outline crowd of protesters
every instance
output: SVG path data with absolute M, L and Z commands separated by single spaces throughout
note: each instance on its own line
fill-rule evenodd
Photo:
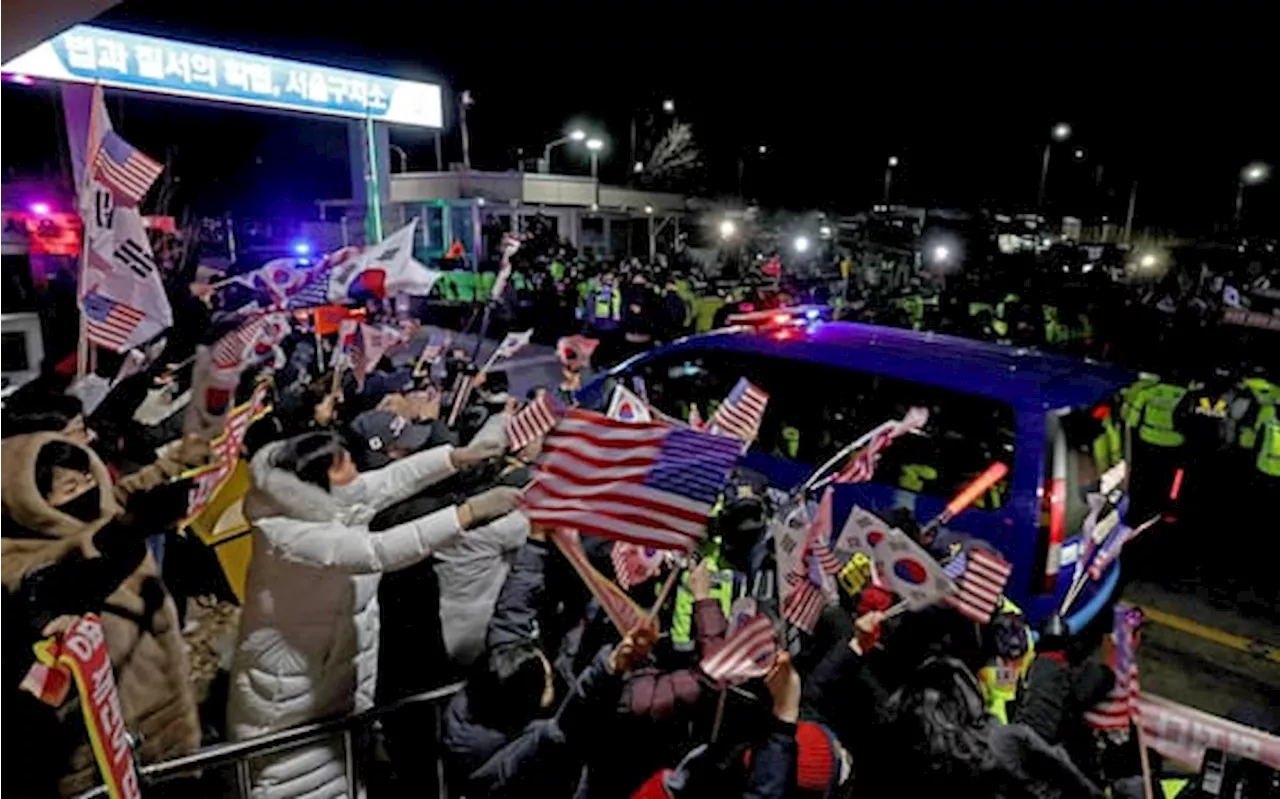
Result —
M 185 511 L 188 485 L 171 479 L 211 456 L 196 434 L 167 440 L 173 425 L 158 412 L 141 421 L 137 410 L 174 381 L 160 365 L 129 379 L 87 417 L 51 374 L 16 395 L 6 409 L 3 461 L 7 785 L 24 795 L 70 795 L 94 782 L 79 714 L 42 705 L 19 689 L 34 643 L 75 615 L 101 612 L 125 720 L 144 763 L 183 754 L 220 739 L 238 740 L 391 702 L 460 678 L 467 682 L 448 704 L 438 739 L 428 710 L 389 715 L 358 756 L 360 779 L 393 795 L 434 791 L 434 761 L 440 757 L 450 792 L 460 796 L 739 797 L 911 795 L 1093 796 L 1138 774 L 1133 749 L 1099 748 L 1080 715 L 1110 688 L 1110 670 L 1087 660 L 1098 640 L 1068 637 L 1055 619 L 1031 650 L 1028 626 L 1012 611 L 981 628 L 945 607 L 884 619 L 889 596 L 872 585 L 826 609 L 813 634 L 777 657 L 765 677 L 722 692 L 697 667 L 724 643 L 732 601 L 769 566 L 752 557 L 772 508 L 758 476 L 737 473 L 711 526 L 712 538 L 649 624 L 620 636 L 540 527 L 531 527 L 516 506 L 541 441 L 508 454 L 503 421 L 528 398 L 509 396 L 500 370 L 487 375 L 449 425 L 454 378 L 476 371 L 461 350 L 446 352 L 432 370 L 383 363 L 360 387 L 326 370 L 333 341 L 301 329 L 285 341 L 280 367 L 247 370 L 237 400 L 268 378 L 275 411 L 251 426 L 244 442 L 252 480 L 243 504 L 254 546 L 233 646 L 224 653 L 225 689 L 198 696 L 182 634 L 194 606 L 175 524 Z M 356 795 L 335 741 L 262 757 L 252 763 L 255 797 Z M 997 710 L 976 675 L 1000 657 L 1025 658 L 1018 697 Z M 609 574 L 611 541 L 586 539 L 587 556 Z M 629 588 L 642 606 L 654 602 L 659 578 Z M 141 464 L 147 447 L 163 454 Z M 211 790 L 208 774 L 192 791 Z
M 101 614 L 123 716 L 142 764 L 171 758 L 220 740 L 246 740 L 304 722 L 367 710 L 461 679 L 466 685 L 449 700 L 438 736 L 430 710 L 411 708 L 389 715 L 360 742 L 356 786 L 337 741 L 261 756 L 251 764 L 254 797 L 319 797 L 432 793 L 439 759 L 451 795 L 568 797 L 1035 796 L 1141 795 L 1136 738 L 1096 734 L 1081 719 L 1113 686 L 1112 672 L 1098 662 L 1099 629 L 1069 635 L 1057 617 L 1035 632 L 1012 607 L 980 626 L 944 606 L 887 617 L 888 592 L 870 584 L 826 607 L 813 633 L 783 643 L 764 677 L 724 691 L 698 668 L 725 643 L 735 599 L 750 593 L 767 616 L 777 616 L 776 598 L 755 590 L 772 567 L 762 538 L 774 509 L 759 475 L 736 471 L 711 522 L 708 543 L 681 568 L 677 591 L 662 596 L 658 576 L 627 589 L 644 608 L 663 596 L 650 621 L 620 635 L 542 528 L 530 525 L 517 506 L 542 441 L 508 453 L 505 420 L 543 389 L 572 400 L 582 362 L 565 362 L 563 382 L 514 397 L 501 370 L 482 371 L 460 350 L 445 350 L 435 363 L 387 357 L 363 380 L 333 371 L 336 338 L 301 324 L 266 361 L 245 370 L 230 406 L 264 386 L 273 411 L 251 425 L 242 442 L 251 482 L 242 506 L 254 547 L 242 598 L 233 602 L 212 555 L 177 528 L 189 505 L 189 470 L 211 462 L 210 431 L 182 423 L 196 378 L 163 358 L 120 381 L 88 413 L 69 389 L 75 365 L 54 366 L 7 400 L 3 425 L 3 541 L 6 786 L 22 796 L 73 795 L 96 781 L 83 721 L 68 704 L 51 708 L 19 688 L 34 661 L 32 646 L 86 612 Z M 687 264 L 626 262 L 592 267 L 560 250 L 523 266 L 528 282 L 494 305 L 494 330 L 513 324 L 522 297 L 531 297 L 549 331 L 584 331 L 603 340 L 597 361 L 611 361 L 697 327 L 699 273 Z M 880 303 L 863 280 L 845 270 L 816 290 L 775 281 L 750 299 L 723 289 L 709 312 L 715 324 L 740 303 L 838 299 L 850 317 L 919 325 L 906 304 Z M 232 610 L 229 637 L 204 681 L 192 635 L 209 626 L 208 596 Z M 940 325 L 1004 327 L 991 335 L 1016 339 L 1036 325 L 993 307 L 983 319 Z M 193 298 L 175 309 L 190 341 L 209 311 Z M 611 540 L 585 538 L 586 556 L 611 575 Z M 1014 664 L 1011 695 L 978 678 L 996 664 Z M 187 789 L 204 796 L 218 783 L 206 774 Z M 987 546 L 940 536 L 940 546 Z

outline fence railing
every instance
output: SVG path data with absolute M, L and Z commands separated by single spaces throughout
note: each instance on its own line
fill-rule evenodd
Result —
M 438 740 L 442 727 L 442 707 L 444 702 L 463 687 L 465 683 L 460 682 L 356 713 L 300 725 L 264 735 L 247 741 L 218 744 L 203 748 L 190 754 L 139 767 L 137 771 L 144 799 L 148 788 L 171 779 L 193 776 L 202 771 L 228 766 L 235 766 L 236 796 L 250 797 L 252 760 L 258 757 L 297 748 L 339 736 L 342 742 L 347 782 L 353 792 L 357 783 L 353 732 L 367 727 L 379 719 L 413 706 L 430 705 L 434 711 L 435 733 Z M 104 784 L 77 795 L 74 799 L 95 799 L 109 795 Z M 443 770 L 437 762 L 436 775 L 440 797 L 447 796 Z

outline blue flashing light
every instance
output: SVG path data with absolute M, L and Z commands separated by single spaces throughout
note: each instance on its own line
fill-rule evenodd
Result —
M 293 243 L 293 251 L 295 255 L 304 257 L 310 255 L 312 251 L 310 243 L 303 241 Z
M 820 315 L 820 311 L 815 308 L 810 308 L 805 313 L 805 317 L 811 321 L 815 321 L 819 319 Z

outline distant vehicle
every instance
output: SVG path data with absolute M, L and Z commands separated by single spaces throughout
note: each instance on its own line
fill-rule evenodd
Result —
M 947 527 L 991 542 L 1015 565 L 1007 594 L 1036 622 L 1055 612 L 1068 587 L 1079 528 L 1086 513 L 1083 489 L 1098 478 L 1078 431 L 1112 411 L 1117 392 L 1132 381 L 1127 371 L 1033 351 L 924 332 L 821 320 L 813 310 L 792 320 L 785 314 L 761 314 L 762 325 L 732 327 L 675 341 L 621 363 L 586 386 L 581 395 L 584 405 L 600 407 L 618 380 L 629 386 L 640 382 L 656 409 L 684 418 L 695 402 L 704 417 L 743 375 L 771 395 L 760 436 L 743 463 L 765 474 L 776 488 L 791 489 L 839 449 L 886 420 L 900 418 L 914 405 L 930 411 L 929 435 L 900 438 L 884 452 L 873 482 L 842 486 L 835 497 L 838 526 L 854 503 L 882 515 L 897 507 L 908 507 L 921 523 L 937 515 L 954 492 L 998 459 L 1010 465 L 1010 473 L 979 505 L 957 516 Z M 1104 604 L 1118 577 L 1118 564 L 1104 579 L 1096 603 L 1091 593 L 1073 607 L 1086 609 L 1071 625 L 1082 625 Z
M 15 390 L 38 376 L 43 356 L 43 341 L 39 317 L 37 313 L 4 313 L 0 318 L 0 364 L 2 368 L 2 383 L 0 387 L 0 396 L 6 398 Z

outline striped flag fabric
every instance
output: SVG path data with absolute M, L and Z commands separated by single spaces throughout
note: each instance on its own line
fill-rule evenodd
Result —
M 618 585 L 625 590 L 649 580 L 660 573 L 662 561 L 661 551 L 624 541 L 614 541 L 611 551 L 611 560 Z
M 1130 528 L 1122 523 L 1115 526 L 1093 552 L 1093 558 L 1089 568 L 1090 577 L 1096 581 L 1101 580 L 1104 573 L 1120 554 L 1125 544 L 1131 541 L 1144 531 L 1161 519 L 1158 514 L 1135 528 Z
M 835 575 L 841 571 L 843 564 L 826 543 L 819 541 L 814 541 L 810 552 L 822 574 Z
M 821 614 L 827 603 L 827 598 L 821 587 L 813 583 L 805 573 L 792 572 L 785 576 L 789 589 L 782 601 L 781 615 L 791 624 L 807 633 L 812 633 Z
M 716 410 L 709 422 L 709 430 L 713 433 L 734 437 L 748 445 L 756 439 L 770 396 L 743 376 Z
M 554 428 L 564 412 L 563 406 L 549 393 L 545 393 L 508 418 L 505 425 L 510 450 L 520 450 L 539 437 L 544 435 Z
M 709 678 L 718 683 L 735 684 L 766 675 L 773 666 L 777 652 L 777 643 L 772 621 L 766 616 L 759 613 L 731 633 L 718 650 L 700 662 L 700 668 Z
M 92 291 L 83 298 L 82 309 L 85 316 L 85 326 L 86 338 L 90 343 L 118 352 L 123 352 L 140 324 L 147 318 L 143 311 Z
M 979 549 L 972 549 L 956 556 L 942 570 L 956 582 L 957 591 L 946 598 L 945 602 L 971 620 L 986 625 L 1000 603 L 1000 598 L 1012 572 L 1012 565 L 993 553 Z
M 856 452 L 833 480 L 837 483 L 868 482 L 872 479 L 883 451 L 898 438 L 908 433 L 920 431 L 928 421 L 928 411 L 923 408 L 911 407 L 903 419 L 889 421 L 876 428 L 866 446 Z
M 738 441 L 654 422 L 624 422 L 584 409 L 571 409 L 547 437 L 532 482 L 523 497 L 524 510 L 531 523 L 574 528 L 588 534 L 629 541 L 658 549 L 690 550 L 706 536 L 707 518 L 739 456 Z
M 1118 604 L 1114 610 L 1112 667 L 1115 673 L 1115 685 L 1106 698 L 1084 714 L 1085 721 L 1090 727 L 1100 730 L 1127 730 L 1131 721 L 1138 722 L 1140 689 L 1138 664 L 1136 655 L 1140 637 L 1139 632 L 1143 617 L 1140 609 Z
M 555 529 L 548 536 L 566 558 L 613 623 L 619 634 L 624 636 L 644 623 L 647 617 L 646 612 L 617 585 L 611 581 L 592 565 L 584 551 L 578 531 L 567 529 Z
M 112 130 L 106 132 L 95 154 L 92 166 L 93 176 L 111 191 L 118 204 L 137 205 L 163 171 L 163 165 L 139 151 Z
M 210 448 L 215 458 L 214 465 L 194 476 L 193 485 L 188 494 L 188 507 L 183 522 L 178 526 L 183 526 L 207 507 L 234 469 L 241 456 L 244 440 L 250 426 L 266 412 L 267 383 L 260 383 L 255 389 L 249 401 L 231 410 L 228 414 L 224 431 L 210 442 Z

